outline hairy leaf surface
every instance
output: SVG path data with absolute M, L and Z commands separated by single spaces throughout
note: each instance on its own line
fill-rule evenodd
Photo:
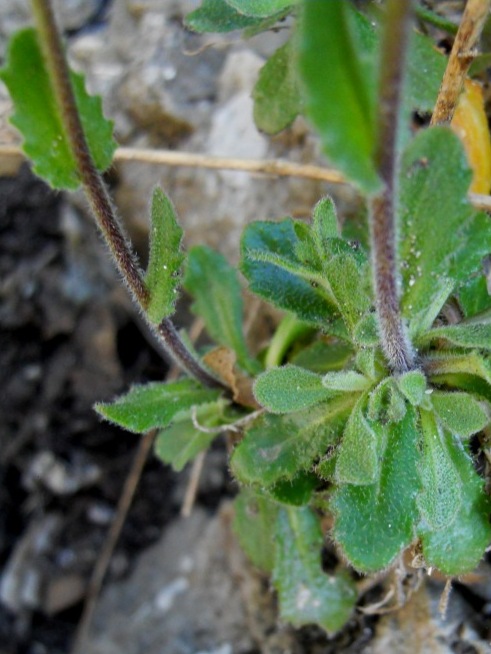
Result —
M 323 378 L 317 374 L 294 365 L 287 365 L 279 368 L 273 368 L 262 373 L 256 380 L 254 386 L 254 394 L 258 403 L 272 413 L 290 413 L 309 408 L 325 400 L 332 398 L 335 394 L 323 385 Z
M 467 393 L 455 392 L 432 391 L 431 402 L 434 410 L 444 427 L 454 434 L 462 438 L 467 438 L 480 431 L 489 423 L 489 418 L 486 412 L 479 402 L 471 395 Z
M 233 528 L 243 549 L 254 565 L 267 572 L 272 572 L 274 564 L 274 542 L 276 521 L 279 508 L 277 504 L 263 495 L 247 488 L 242 488 L 234 501 L 234 507 L 235 513 L 233 523 Z
M 186 16 L 184 22 L 185 26 L 191 30 L 201 33 L 208 32 L 212 32 L 223 33 L 246 28 L 258 24 L 262 19 L 245 15 L 240 13 L 224 0 L 203 0 L 202 5 Z

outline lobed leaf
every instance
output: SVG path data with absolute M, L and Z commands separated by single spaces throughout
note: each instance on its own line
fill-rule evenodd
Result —
M 299 113 L 302 105 L 293 58 L 292 45 L 290 41 L 280 47 L 267 61 L 260 71 L 258 79 L 254 87 L 252 95 L 254 102 L 254 120 L 258 129 L 268 134 L 276 134 L 290 125 Z
M 249 353 L 242 328 L 243 312 L 242 290 L 238 278 L 236 270 L 229 264 L 223 255 L 205 246 L 197 246 L 190 249 L 188 256 L 184 281 L 184 286 L 194 299 L 192 308 L 195 313 L 203 318 L 208 332 L 212 338 L 220 344 L 233 350 L 236 354 L 239 365 L 253 374 L 260 369 L 259 365 Z
M 218 436 L 219 432 L 214 431 L 210 433 L 204 430 L 216 427 L 224 423 L 224 409 L 227 403 L 221 398 L 213 402 L 202 404 L 196 407 L 195 416 L 198 425 L 205 429 L 198 429 L 191 416 L 189 411 L 182 412 L 175 416 L 173 423 L 158 434 L 155 443 L 155 455 L 164 462 L 172 466 L 175 471 L 179 471 L 200 452 L 207 449 L 213 440 Z
M 308 624 L 316 624 L 330 633 L 336 632 L 346 623 L 352 613 L 357 597 L 356 587 L 353 581 L 345 574 L 328 575 L 323 572 L 321 566 L 321 552 L 323 544 L 323 537 L 318 520 L 314 513 L 308 508 L 283 509 L 279 512 L 276 529 L 276 550 L 273 574 L 273 584 L 278 592 L 281 617 L 297 627 Z
M 457 392 L 451 392 L 433 391 L 431 398 L 433 409 L 443 426 L 453 434 L 462 438 L 468 438 L 483 429 L 488 425 L 490 420 L 486 412 L 479 402 L 471 395 L 467 393 Z
M 96 411 L 104 418 L 132 432 L 143 433 L 153 428 L 167 426 L 179 412 L 201 404 L 211 402 L 218 399 L 220 392 L 216 390 L 205 389 L 195 382 L 189 379 L 184 379 L 176 382 L 162 383 L 156 382 L 132 387 L 129 392 L 119 397 L 111 403 L 99 403 L 95 405 Z
M 267 572 L 272 572 L 274 565 L 274 547 L 275 527 L 278 511 L 278 505 L 263 495 L 250 489 L 242 488 L 234 501 L 234 510 L 233 529 L 239 540 L 241 546 L 254 565 Z
M 32 161 L 34 172 L 48 182 L 53 188 L 72 190 L 77 188 L 80 184 L 77 166 L 61 119 L 61 107 L 58 105 L 46 64 L 34 29 L 28 28 L 15 33 L 10 40 L 6 63 L 0 71 L 0 78 L 6 85 L 14 103 L 15 111 L 11 119 L 12 124 L 20 131 L 23 137 L 23 150 Z M 80 118 L 90 151 L 98 170 L 102 171 L 110 166 L 116 146 L 113 136 L 113 123 L 103 118 L 101 98 L 87 95 L 83 76 L 70 71 L 70 77 Z
M 457 439 L 449 438 L 447 442 L 448 452 L 457 475 L 461 494 L 460 506 L 451 525 L 444 529 L 436 530 L 425 524 L 419 525 L 418 534 L 422 543 L 423 554 L 428 566 L 434 566 L 446 575 L 455 576 L 469 572 L 475 569 L 491 539 L 491 529 L 489 518 L 491 507 L 490 498 L 485 494 L 482 480 L 475 471 L 471 459 Z
M 151 211 L 150 246 L 149 261 L 145 277 L 145 282 L 150 294 L 149 304 L 147 308 L 147 315 L 152 323 L 158 324 L 165 318 L 174 313 L 180 279 L 180 268 L 185 257 L 181 250 L 183 232 L 177 220 L 173 205 L 161 189 L 156 188 L 153 193 Z
M 307 410 L 286 416 L 272 415 L 264 415 L 256 421 L 233 452 L 231 459 L 231 467 L 234 475 L 243 484 L 256 484 L 263 488 L 277 484 L 280 480 L 293 479 L 302 471 L 310 469 L 315 459 L 323 454 L 328 447 L 336 443 L 352 407 L 353 399 L 346 395 Z
M 408 406 L 405 416 L 399 423 L 386 426 L 386 445 L 381 461 L 379 478 L 376 483 L 369 485 L 358 485 L 346 484 L 338 485 L 332 497 L 331 506 L 335 516 L 333 535 L 347 559 L 357 569 L 366 573 L 380 570 L 387 567 L 396 557 L 414 538 L 414 524 L 417 514 L 415 499 L 419 489 L 419 479 L 417 467 L 419 458 L 417 444 L 419 435 L 414 407 Z

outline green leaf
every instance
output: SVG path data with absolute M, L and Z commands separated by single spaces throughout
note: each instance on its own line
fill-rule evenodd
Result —
M 236 354 L 239 365 L 249 372 L 257 373 L 260 368 L 259 364 L 249 354 L 242 328 L 243 312 L 242 290 L 238 278 L 236 270 L 229 264 L 223 255 L 205 246 L 197 246 L 190 249 L 188 256 L 184 281 L 184 286 L 194 299 L 192 308 L 195 313 L 203 318 L 208 332 L 212 338 L 220 344 L 232 349 Z
M 417 465 L 419 456 L 417 448 L 418 434 L 415 411 L 410 405 L 405 416 L 400 422 L 387 427 L 385 452 L 381 460 L 380 476 L 377 482 L 371 485 L 350 485 L 344 484 L 337 487 L 332 498 L 332 508 L 336 516 L 333 535 L 347 559 L 355 568 L 363 572 L 373 572 L 386 568 L 396 557 L 415 538 L 413 525 L 417 514 L 415 500 L 419 487 Z
M 299 241 L 295 228 L 296 224 L 292 219 L 288 218 L 280 222 L 256 222 L 245 228 L 241 244 L 241 270 L 249 282 L 250 290 L 274 305 L 293 313 L 300 319 L 329 330 L 329 324 L 334 325 L 339 321 L 339 315 L 333 301 L 320 284 L 320 280 L 316 272 L 305 267 L 294 254 Z
M 145 282 L 150 293 L 150 297 L 147 314 L 152 323 L 159 324 L 163 318 L 170 316 L 174 313 L 180 279 L 180 267 L 185 257 L 181 250 L 183 232 L 177 220 L 173 205 L 161 189 L 157 188 L 153 192 L 151 212 L 150 247 L 148 268 L 145 277 Z
M 371 426 L 363 414 L 363 410 L 366 403 L 366 394 L 359 399 L 348 420 L 338 451 L 335 478 L 338 483 L 361 485 L 372 484 L 378 480 L 380 463 L 379 458 L 382 435 L 376 425 Z
M 322 381 L 323 387 L 332 391 L 357 392 L 365 390 L 371 385 L 371 381 L 361 374 L 355 371 L 347 370 L 348 371 L 329 372 L 323 376 Z
M 316 203 L 313 212 L 313 219 L 314 237 L 316 241 L 318 251 L 323 252 L 327 240 L 331 238 L 338 238 L 340 233 L 336 209 L 333 199 L 327 195 Z
M 439 386 L 443 385 L 464 390 L 491 400 L 491 362 L 475 351 L 465 353 L 461 352 L 444 352 L 432 355 L 427 355 L 425 367 L 433 384 Z
M 226 0 L 228 4 L 242 14 L 249 16 L 265 18 L 272 16 L 295 4 L 299 0 Z
M 336 342 L 328 343 L 322 340 L 318 340 L 301 350 L 296 355 L 292 357 L 291 362 L 296 365 L 307 369 L 317 373 L 324 373 L 330 371 L 342 370 L 348 365 L 354 354 L 353 350 L 347 343 L 341 342 Z
M 466 318 L 471 318 L 491 308 L 491 296 L 488 291 L 486 278 L 482 273 L 472 279 L 464 286 L 459 289 L 459 304 L 463 311 Z
M 406 402 L 397 385 L 395 377 L 386 377 L 370 392 L 368 406 L 368 417 L 372 422 L 391 423 L 397 423 L 401 421 L 406 413 Z
M 276 551 L 273 575 L 273 583 L 279 595 L 280 617 L 298 627 L 308 624 L 317 624 L 331 634 L 337 631 L 349 620 L 357 599 L 355 583 L 345 574 L 328 575 L 323 572 L 321 566 L 321 552 L 323 545 L 323 537 L 318 520 L 313 512 L 307 508 L 280 510 L 276 532 Z
M 95 405 L 96 411 L 104 418 L 132 432 L 142 433 L 156 427 L 166 427 L 178 413 L 193 406 L 214 401 L 219 397 L 220 391 L 205 389 L 192 380 L 186 379 L 176 382 L 164 383 L 155 382 L 144 385 L 133 386 L 128 393 L 119 397 L 111 403 L 99 403 Z
M 344 253 L 331 257 L 324 263 L 324 273 L 329 283 L 331 291 L 336 300 L 340 312 L 350 333 L 355 333 L 357 326 L 364 315 L 368 313 L 372 305 L 371 292 L 371 276 L 368 262 L 361 263 L 353 256 Z
M 57 103 L 47 68 L 34 29 L 28 28 L 18 32 L 11 38 L 5 67 L 0 70 L 0 78 L 6 85 L 14 103 L 15 112 L 11 119 L 12 124 L 20 131 L 24 139 L 23 150 L 33 162 L 33 171 L 56 189 L 76 189 L 80 184 L 77 168 L 61 118 L 61 109 Z M 70 76 L 80 117 L 90 151 L 98 169 L 103 172 L 111 163 L 116 144 L 112 136 L 113 124 L 104 118 L 100 98 L 89 96 L 85 90 L 84 77 L 71 71 Z
M 396 377 L 396 383 L 399 390 L 406 399 L 414 406 L 422 405 L 427 397 L 426 393 L 427 387 L 425 374 L 418 370 L 414 370 Z
M 292 506 L 303 506 L 309 503 L 314 490 L 319 483 L 318 477 L 310 472 L 300 472 L 297 476 L 290 480 L 279 481 L 276 485 L 266 490 L 277 502 Z
M 480 431 L 488 424 L 490 420 L 486 412 L 478 401 L 471 395 L 467 393 L 433 391 L 431 398 L 431 403 L 436 414 L 444 427 L 454 434 L 462 438 L 467 438 Z
M 301 97 L 299 92 L 295 66 L 293 60 L 293 55 L 291 42 L 287 42 L 278 49 L 268 60 L 259 72 L 259 76 L 254 88 L 252 96 L 254 101 L 254 120 L 258 129 L 268 134 L 276 134 L 290 125 L 301 110 Z
M 454 345 L 466 348 L 475 348 L 486 350 L 491 350 L 491 323 L 484 323 L 475 322 L 467 324 L 462 323 L 437 327 L 424 334 L 419 338 L 418 343 L 424 345 L 433 341 L 443 339 Z
M 432 321 L 451 292 L 458 284 L 467 280 L 470 273 L 479 267 L 481 258 L 491 250 L 491 232 L 488 220 L 475 212 L 466 198 L 471 176 L 466 157 L 459 139 L 447 128 L 435 127 L 421 132 L 411 143 L 403 156 L 399 213 L 401 225 L 400 252 L 401 270 L 403 281 L 402 311 L 410 323 L 410 332 L 414 339 L 430 327 L 428 313 Z
M 174 422 L 164 430 L 159 432 L 155 444 L 155 454 L 163 461 L 172 466 L 175 471 L 179 471 L 200 452 L 207 449 L 213 440 L 218 436 L 219 432 L 214 431 L 210 433 L 204 430 L 214 428 L 224 423 L 224 409 L 227 404 L 224 400 L 220 399 L 214 402 L 202 404 L 196 407 L 195 418 L 197 422 L 203 429 L 197 429 L 189 411 L 181 412 L 174 417 Z
M 275 527 L 278 511 L 278 505 L 264 496 L 249 489 L 242 489 L 234 501 L 234 507 L 235 513 L 233 521 L 233 529 L 239 540 L 240 544 L 253 564 L 262 570 L 269 572 L 273 571 L 274 561 L 274 547 Z
M 407 66 L 407 75 L 404 90 L 404 102 L 407 114 L 411 111 L 429 112 L 433 110 L 446 66 L 447 62 L 445 55 L 436 49 L 432 39 L 418 31 L 412 31 Z
M 448 445 L 449 436 L 443 432 L 432 413 L 425 411 L 421 411 L 422 439 L 423 452 L 420 467 L 422 490 L 417 499 L 417 505 L 426 524 L 433 530 L 447 529 L 455 519 L 462 500 L 462 491 L 459 476 L 449 452 Z
M 261 487 L 272 486 L 281 480 L 294 478 L 300 471 L 309 469 L 316 457 L 323 455 L 328 447 L 336 443 L 347 419 L 354 399 L 346 395 L 307 410 L 286 416 L 272 415 L 264 415 L 256 421 L 233 452 L 231 459 L 231 469 L 238 480 L 246 484 L 257 484 Z
M 455 576 L 472 571 L 476 567 L 491 539 L 491 530 L 489 519 L 491 508 L 490 498 L 485 495 L 483 482 L 474 470 L 471 459 L 457 439 L 449 439 L 447 443 L 448 451 L 454 467 L 458 475 L 458 481 L 461 492 L 461 500 L 460 507 L 451 525 L 445 529 L 433 530 L 427 525 L 419 525 L 418 534 L 422 541 L 423 553 L 428 566 L 435 566 L 443 573 L 451 576 Z
M 257 377 L 254 386 L 254 394 L 257 401 L 270 412 L 279 414 L 296 412 L 308 408 L 325 400 L 332 398 L 334 394 L 323 385 L 323 378 L 315 373 L 293 365 L 287 365 L 282 367 L 267 370 Z
M 376 46 L 376 40 L 370 24 L 345 0 L 329 0 L 329 2 L 305 2 L 300 22 L 299 39 L 299 67 L 304 89 L 307 115 L 317 129 L 326 153 L 332 162 L 364 191 L 369 193 L 378 189 L 380 185 L 373 159 L 375 139 L 375 105 L 376 83 L 373 56 Z
M 262 20 L 255 17 L 245 16 L 237 11 L 224 0 L 203 0 L 201 6 L 186 16 L 184 20 L 185 27 L 198 33 L 211 32 L 223 33 L 241 29 L 258 24 Z

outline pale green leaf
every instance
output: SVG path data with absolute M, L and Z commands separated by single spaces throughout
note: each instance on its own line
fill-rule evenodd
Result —
M 469 324 L 463 323 L 437 327 L 422 335 L 419 340 L 420 345 L 430 343 L 436 340 L 444 340 L 459 347 L 491 350 L 491 322 L 484 323 L 474 322 Z
M 462 438 L 467 438 L 480 431 L 489 424 L 490 419 L 483 407 L 473 396 L 468 393 L 433 391 L 431 398 L 431 402 L 434 410 L 444 427 L 452 433 Z
M 313 217 L 314 237 L 317 243 L 317 248 L 319 252 L 323 252 L 327 239 L 340 237 L 340 233 L 336 209 L 333 199 L 327 196 L 318 201 L 313 210 Z
M 234 510 L 233 529 L 239 540 L 240 544 L 253 564 L 262 570 L 269 572 L 273 571 L 274 561 L 274 547 L 275 527 L 278 510 L 278 505 L 263 495 L 248 489 L 242 488 L 234 501 Z
M 348 371 L 330 372 L 326 373 L 322 378 L 322 383 L 323 387 L 332 391 L 357 392 L 365 390 L 371 385 L 371 381 L 361 374 L 355 371 L 349 370 Z
M 301 97 L 299 92 L 295 66 L 293 60 L 292 43 L 288 42 L 280 47 L 268 60 L 259 72 L 259 76 L 254 88 L 252 96 L 254 101 L 254 120 L 258 129 L 268 134 L 276 134 L 290 125 L 301 110 Z
M 262 487 L 271 486 L 284 479 L 293 479 L 301 470 L 309 470 L 317 456 L 337 442 L 350 412 L 354 399 L 346 395 L 306 410 L 285 416 L 273 415 L 264 415 L 256 421 L 233 452 L 231 460 L 232 471 L 239 481 L 246 484 L 256 484 Z
M 234 8 L 240 13 L 247 16 L 266 18 L 274 15 L 292 6 L 298 2 L 298 0 L 226 0 L 227 4 Z
M 318 373 L 325 373 L 329 371 L 337 371 L 347 367 L 354 354 L 353 349 L 346 343 L 341 341 L 329 343 L 322 340 L 318 340 L 301 350 L 291 358 L 291 362 L 296 365 Z
M 224 0 L 203 0 L 202 5 L 186 16 L 184 22 L 185 26 L 189 29 L 199 33 L 210 32 L 224 33 L 249 27 L 257 24 L 263 20 L 256 17 L 246 16 L 240 13 Z
M 334 393 L 326 388 L 323 384 L 323 379 L 320 375 L 291 364 L 281 367 L 269 369 L 257 377 L 253 389 L 256 400 L 271 413 L 290 413 L 305 409 L 333 397 Z
M 175 415 L 173 423 L 158 434 L 155 443 L 155 454 L 163 461 L 172 466 L 174 470 L 179 471 L 200 452 L 207 449 L 211 443 L 219 434 L 213 429 L 224 423 L 223 411 L 227 404 L 223 399 L 196 406 L 194 413 L 194 422 L 188 410 Z M 198 430 L 196 424 L 204 428 Z M 211 434 L 205 430 L 212 429 Z
M 0 70 L 0 78 L 6 85 L 14 103 L 15 111 L 11 119 L 12 124 L 20 131 L 24 139 L 23 149 L 33 163 L 34 172 L 56 189 L 75 189 L 81 184 L 75 160 L 62 122 L 61 109 L 56 100 L 48 71 L 40 48 L 35 30 L 28 28 L 18 32 L 11 38 L 5 67 Z M 110 166 L 116 146 L 113 136 L 113 124 L 103 117 L 101 99 L 88 95 L 85 89 L 84 77 L 71 71 L 70 76 L 81 121 L 88 145 L 96 166 L 101 172 Z
M 220 391 L 205 389 L 192 380 L 185 379 L 176 382 L 162 383 L 156 382 L 132 387 L 128 393 L 119 397 L 111 403 L 98 403 L 94 407 L 102 417 L 130 431 L 142 433 L 154 428 L 168 426 L 178 413 L 193 406 L 214 401 L 219 397 Z
M 417 514 L 415 498 L 419 488 L 419 481 L 417 467 L 419 456 L 417 447 L 418 433 L 415 411 L 410 405 L 405 416 L 400 422 L 386 427 L 387 431 L 385 450 L 381 462 L 379 479 L 375 484 L 362 486 L 344 484 L 337 487 L 332 499 L 332 508 L 335 514 L 334 538 L 339 545 L 348 561 L 357 569 L 364 572 L 378 571 L 387 567 L 414 538 L 414 524 Z
M 236 270 L 229 264 L 223 255 L 205 246 L 197 246 L 190 249 L 187 259 L 186 270 L 183 284 L 194 300 L 192 308 L 195 313 L 203 318 L 208 332 L 213 339 L 218 343 L 233 350 L 236 354 L 239 365 L 248 371 L 254 374 L 261 368 L 249 353 L 242 328 L 243 316 L 243 308 L 242 291 Z
M 356 585 L 345 573 L 330 575 L 323 573 L 321 566 L 321 552 L 323 545 L 323 537 L 318 520 L 314 513 L 308 508 L 280 510 L 276 531 L 276 548 L 273 583 L 278 592 L 281 618 L 298 627 L 308 624 L 316 624 L 330 633 L 338 631 L 350 618 L 357 599 Z
M 419 406 L 425 402 L 427 386 L 426 378 L 423 372 L 419 370 L 414 370 L 401 375 L 395 378 L 398 389 L 407 400 L 414 406 Z
M 151 297 L 146 311 L 151 322 L 158 324 L 165 318 L 174 313 L 180 279 L 180 268 L 185 257 L 181 250 L 183 232 L 177 220 L 173 205 L 165 194 L 160 188 L 156 188 L 153 193 L 151 211 L 150 243 L 149 262 L 145 277 L 145 281 Z

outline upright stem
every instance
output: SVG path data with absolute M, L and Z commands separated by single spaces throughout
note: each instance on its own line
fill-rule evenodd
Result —
M 403 324 L 400 311 L 396 251 L 396 235 L 395 216 L 397 157 L 396 145 L 403 86 L 405 65 L 411 22 L 411 12 L 413 0 L 388 0 L 386 7 L 385 25 L 381 51 L 381 63 L 378 104 L 379 108 L 375 157 L 377 168 L 384 185 L 382 191 L 373 197 L 370 202 L 373 269 L 376 297 L 376 303 L 381 340 L 385 355 L 393 372 L 404 372 L 414 367 L 414 354 Z
M 200 363 L 185 346 L 170 319 L 165 319 L 158 327 L 148 321 L 146 310 L 149 300 L 149 292 L 136 256 L 127 237 L 118 220 L 116 212 L 104 183 L 92 159 L 87 143 L 77 108 L 62 44 L 49 0 L 31 0 L 32 11 L 35 19 L 41 46 L 57 101 L 60 107 L 63 126 L 75 160 L 80 178 L 97 224 L 120 272 L 135 301 L 142 311 L 150 326 L 167 352 L 179 366 L 207 386 L 216 387 L 222 386 Z

